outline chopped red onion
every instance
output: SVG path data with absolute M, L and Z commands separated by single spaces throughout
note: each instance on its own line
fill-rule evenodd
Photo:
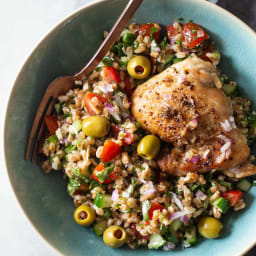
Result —
M 105 84 L 101 85 L 98 86 L 99 90 L 101 90 L 103 93 L 108 94 L 114 91 L 112 85 L 108 83 L 103 83 Z
M 164 251 L 169 251 L 175 249 L 176 246 L 175 243 L 171 242 L 167 242 L 165 246 L 163 248 Z
M 191 160 L 191 162 L 196 164 L 199 160 L 199 156 L 193 156 Z
M 198 190 L 195 194 L 196 198 L 197 198 L 201 200 L 205 200 L 207 198 L 207 194 L 206 196 L 201 190 Z
M 121 118 L 120 117 L 116 112 L 114 108 L 111 104 L 107 102 L 106 104 L 105 102 L 105 107 L 106 107 L 110 115 L 112 115 L 115 120 L 120 121 L 121 121 Z
M 227 120 L 223 121 L 225 122 L 221 122 L 221 125 L 224 130 L 224 131 L 229 132 L 232 130 L 232 127 L 229 121 Z
M 184 217 L 182 216 L 188 215 L 194 212 L 195 211 L 189 210 L 191 211 L 178 211 L 171 214 L 170 219 L 171 220 L 175 220 L 176 219 Z
M 117 189 L 115 189 L 112 193 L 112 197 L 111 198 L 113 202 L 114 200 L 114 202 L 118 200 L 119 198 L 119 194 Z
M 189 217 L 186 215 L 185 215 L 181 217 L 181 221 L 185 224 L 188 224 L 189 220 Z
M 154 186 L 152 181 L 148 181 L 141 187 L 140 191 L 140 194 L 145 195 L 149 195 L 153 194 L 157 192 L 156 188 Z
M 178 198 L 176 194 L 172 192 L 170 193 L 172 194 L 175 204 L 181 209 L 179 210 L 183 210 L 183 205 L 179 199 Z

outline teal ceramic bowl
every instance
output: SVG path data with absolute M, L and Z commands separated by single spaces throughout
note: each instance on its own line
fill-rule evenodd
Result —
M 51 81 L 58 76 L 72 74 L 80 70 L 101 43 L 103 31 L 110 29 L 113 23 L 121 12 L 126 2 L 125 0 L 110 0 L 108 1 L 99 1 L 84 7 L 67 18 L 45 37 L 33 52 L 24 65 L 15 83 L 10 99 L 6 116 L 5 131 L 5 151 L 7 167 L 11 183 L 18 199 L 25 213 L 35 228 L 42 236 L 46 240 L 62 254 L 75 256 L 79 255 L 108 256 L 144 255 L 146 252 L 148 256 L 166 255 L 166 252 L 141 249 L 134 251 L 127 248 L 111 249 L 104 244 L 101 238 L 96 237 L 90 228 L 83 228 L 76 224 L 73 219 L 74 206 L 66 191 L 66 184 L 62 177 L 61 173 L 55 172 L 48 175 L 44 174 L 38 166 L 24 160 L 26 145 L 32 122 L 42 95 Z M 202 0 L 145 0 L 133 19 L 136 23 L 156 22 L 165 25 L 176 20 L 180 17 L 197 22 L 208 29 L 223 54 L 222 63 L 224 71 L 242 87 L 245 94 L 256 103 L 256 74 L 255 70 L 256 50 L 256 34 L 238 19 L 222 9 Z M 183 255 L 214 256 L 241 255 L 256 243 L 255 231 L 256 227 L 255 215 L 256 211 L 256 189 L 252 189 L 246 197 L 247 208 L 241 212 L 228 215 L 224 220 L 224 233 L 222 239 L 210 240 L 202 240 L 197 246 L 184 250 L 174 250 L 170 255 L 177 256 Z

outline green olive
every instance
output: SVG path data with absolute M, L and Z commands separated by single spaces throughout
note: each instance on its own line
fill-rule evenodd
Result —
M 150 74 L 151 70 L 151 64 L 149 59 L 144 56 L 134 56 L 136 57 L 131 58 L 129 62 L 128 61 L 127 70 L 129 74 L 129 75 L 136 79 L 143 79 L 147 77 Z
M 223 227 L 222 223 L 218 220 L 212 217 L 205 217 L 201 218 L 198 224 L 198 230 L 201 236 L 202 236 L 209 239 L 214 238 L 220 237 L 219 236 L 220 232 L 223 228 Z
M 154 158 L 158 153 L 160 149 L 160 142 L 159 138 L 154 135 L 147 135 L 141 139 L 137 147 L 137 151 L 138 155 L 145 159 L 149 160 Z
M 96 216 L 95 211 L 94 209 L 86 205 L 81 205 L 75 210 L 74 214 L 74 218 L 77 223 L 83 226 L 88 226 L 92 224 L 95 220 Z
M 105 230 L 103 234 L 103 239 L 106 245 L 107 245 L 113 248 L 117 248 L 121 246 L 125 243 L 127 239 L 127 235 L 126 231 L 122 228 L 118 226 L 112 225 Z
M 82 130 L 85 135 L 98 138 L 106 136 L 108 132 L 110 127 L 110 123 L 109 122 L 105 117 L 99 116 L 89 116 L 84 119 L 82 123 Z

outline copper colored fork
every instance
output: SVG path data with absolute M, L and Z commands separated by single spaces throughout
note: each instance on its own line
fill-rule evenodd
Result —
M 71 89 L 75 87 L 75 81 L 84 79 L 88 74 L 92 72 L 107 53 L 114 43 L 118 40 L 121 33 L 124 29 L 142 2 L 144 0 L 130 0 L 122 13 L 114 25 L 112 29 L 95 54 L 84 68 L 78 73 L 72 76 L 64 76 L 56 78 L 49 86 L 46 91 L 41 101 L 36 114 L 31 130 L 27 146 L 25 159 L 34 162 L 36 161 L 39 145 L 42 140 L 45 128 L 45 125 L 43 121 L 44 116 L 52 114 L 54 107 L 56 98 L 60 95 L 65 93 Z

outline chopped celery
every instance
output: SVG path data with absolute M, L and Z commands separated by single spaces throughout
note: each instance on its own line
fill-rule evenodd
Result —
M 104 195 L 100 193 L 98 193 L 95 198 L 94 200 L 94 204 L 99 208 L 107 208 L 111 207 L 112 202 L 111 195 Z
M 230 207 L 229 202 L 228 200 L 222 197 L 221 197 L 214 202 L 214 206 L 215 206 L 224 214 L 228 211 Z
M 96 223 L 93 227 L 93 229 L 96 235 L 98 236 L 102 235 L 105 230 L 107 227 L 107 221 L 103 221 Z
M 151 206 L 150 202 L 147 200 L 146 200 L 142 202 L 142 210 L 143 220 L 147 220 L 148 222 L 149 218 L 148 212 Z
M 151 249 L 157 249 L 165 245 L 166 244 L 166 240 L 159 234 L 153 234 L 150 236 L 150 240 L 148 244 L 148 248 Z
M 243 179 L 241 180 L 237 183 L 237 187 L 241 190 L 245 192 L 249 191 L 252 185 L 250 181 L 247 179 Z

